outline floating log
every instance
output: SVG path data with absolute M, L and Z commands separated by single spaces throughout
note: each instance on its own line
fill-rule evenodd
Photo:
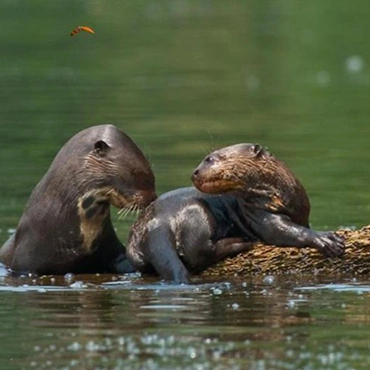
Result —
M 370 273 L 370 225 L 356 231 L 346 230 L 338 230 L 338 234 L 345 238 L 345 254 L 341 257 L 331 258 L 327 258 L 317 251 L 309 248 L 278 247 L 268 246 L 261 244 L 255 244 L 250 251 L 238 255 L 232 258 L 229 258 L 207 269 L 203 274 L 206 275 L 222 275 L 226 276 L 235 275 L 241 276 L 252 275 L 263 275 L 270 274 L 274 275 L 291 274 L 365 274 Z

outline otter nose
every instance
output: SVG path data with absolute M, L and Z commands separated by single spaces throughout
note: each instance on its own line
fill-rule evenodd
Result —
M 145 207 L 147 206 L 153 201 L 157 198 L 157 194 L 152 190 L 141 190 L 137 192 L 137 196 L 139 199 L 139 203 L 143 205 Z
M 195 182 L 198 178 L 199 173 L 199 169 L 195 169 L 191 177 L 192 182 Z

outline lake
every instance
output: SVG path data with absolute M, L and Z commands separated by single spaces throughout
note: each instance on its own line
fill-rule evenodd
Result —
M 304 184 L 311 201 L 311 226 L 321 231 L 344 227 L 358 228 L 370 224 L 369 160 L 370 110 L 370 50 L 368 46 L 370 3 L 366 1 L 312 1 L 305 3 L 289 1 L 132 0 L 128 1 L 68 0 L 62 2 L 5 0 L 0 3 L 1 34 L 0 81 L 0 141 L 1 163 L 0 202 L 0 245 L 14 232 L 29 195 L 63 144 L 78 131 L 94 124 L 113 123 L 130 135 L 148 157 L 155 173 L 158 193 L 191 184 L 190 175 L 202 158 L 213 149 L 240 142 L 259 142 L 284 161 Z M 0 369 L 290 369 L 368 369 L 370 365 L 369 283 L 367 276 L 244 276 L 194 277 L 190 286 L 165 285 L 157 279 L 135 275 L 119 276 L 11 277 L 3 267 L 0 271 L 1 318 L 0 331 Z M 117 233 L 124 242 L 135 215 L 118 221 L 117 210 L 112 210 Z M 95 36 L 82 31 L 72 38 L 68 34 L 79 24 L 93 27 Z

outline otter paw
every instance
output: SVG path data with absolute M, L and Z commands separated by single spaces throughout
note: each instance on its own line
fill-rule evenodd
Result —
M 121 274 L 128 273 L 132 273 L 136 272 L 135 268 L 133 267 L 124 254 L 120 254 L 112 264 L 111 267 L 111 272 Z
M 317 249 L 326 256 L 330 258 L 332 257 L 336 257 L 340 256 L 344 254 L 345 250 L 344 238 L 340 236 L 334 232 L 319 232 L 318 236 L 316 241 Z

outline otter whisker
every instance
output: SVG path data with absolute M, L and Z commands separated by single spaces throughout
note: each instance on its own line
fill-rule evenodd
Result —
M 119 220 L 121 220 L 125 218 L 129 212 L 131 210 L 128 208 L 123 208 L 121 214 L 119 216 Z
M 121 213 L 118 218 L 120 220 L 124 219 L 126 215 L 126 213 Z
M 126 208 L 122 208 L 119 212 L 117 212 L 119 219 L 123 218 L 126 212 Z
M 116 213 L 119 215 L 120 215 L 128 208 L 126 206 L 122 208 Z
M 123 219 L 130 213 L 135 209 L 136 205 L 137 204 L 132 203 L 130 204 L 129 204 L 124 207 L 119 211 L 118 212 L 120 221 L 122 219 Z
M 133 210 L 132 209 L 133 213 L 137 213 L 138 209 L 139 209 L 139 205 L 137 204 L 135 204 Z
M 137 204 L 134 204 L 133 209 L 132 207 L 132 212 L 135 213 L 137 208 Z
M 109 190 L 106 194 L 107 196 L 117 191 L 113 188 Z

